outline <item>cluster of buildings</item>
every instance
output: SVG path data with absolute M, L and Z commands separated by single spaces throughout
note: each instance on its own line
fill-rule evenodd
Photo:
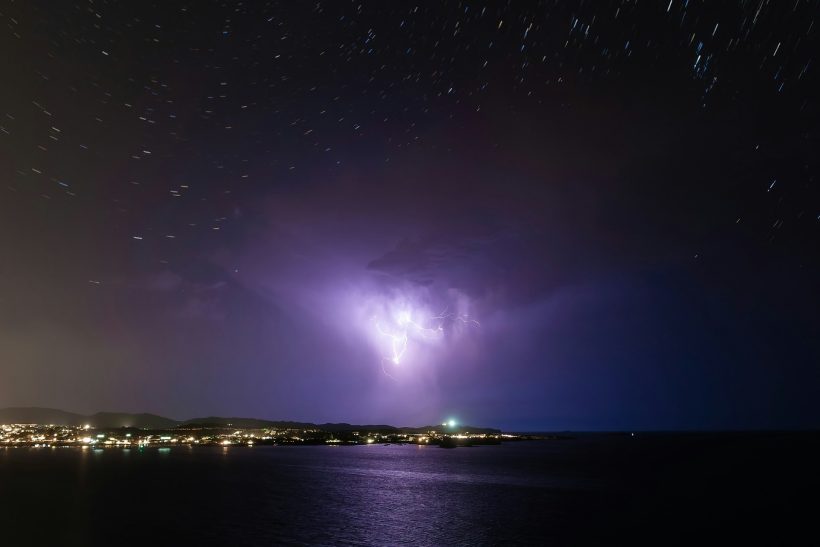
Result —
M 437 445 L 445 447 L 481 444 L 497 444 L 504 440 L 515 440 L 516 436 L 492 432 L 472 432 L 461 430 L 446 431 L 442 428 L 409 431 L 397 430 L 360 431 L 354 430 L 340 430 L 332 431 L 319 428 L 295 429 L 277 429 L 263 428 L 246 429 L 227 427 L 181 427 L 165 430 L 150 430 L 133 428 L 99 429 L 87 425 L 78 426 L 29 424 L 0 424 L 0 446 L 57 447 L 90 447 L 94 448 L 117 447 L 165 447 L 179 445 L 243 446 L 266 445 L 348 445 L 371 444 L 404 444 Z

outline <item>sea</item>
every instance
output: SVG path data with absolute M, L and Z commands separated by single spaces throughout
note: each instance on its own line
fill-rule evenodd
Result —
M 52 448 L 0 448 L 0 546 L 54 545 L 103 546 L 134 545 L 215 545 L 238 546 L 310 545 L 392 546 L 397 545 L 682 545 L 724 543 L 736 545 L 817 545 L 820 537 L 820 434 L 804 433 L 639 433 L 566 434 L 556 438 L 452 449 L 410 445 L 206 447 L 107 449 Z

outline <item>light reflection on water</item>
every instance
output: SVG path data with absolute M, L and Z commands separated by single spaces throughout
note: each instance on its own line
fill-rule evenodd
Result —
M 408 446 L 300 447 L 192 447 L 94 450 L 90 449 L 0 448 L 0 545 L 50 544 L 96 546 L 117 544 L 210 545 L 597 545 L 659 543 L 672 532 L 693 540 L 682 544 L 698 544 L 718 524 L 742 544 L 797 544 L 782 539 L 804 537 L 815 528 L 817 505 L 805 493 L 820 490 L 816 464 L 820 456 L 820 438 L 807 434 L 660 434 L 640 440 L 610 434 L 580 436 L 570 441 L 547 441 L 449 450 Z M 748 523 L 769 523 L 766 536 Z M 652 526 L 665 531 L 654 537 Z
M 548 478 L 532 472 L 533 452 L 499 447 L 447 450 L 394 445 L 351 447 L 167 447 L 139 449 L 77 449 L 55 450 L 20 449 L 15 456 L 0 458 L 4 499 L 23 499 L 34 489 L 49 490 L 48 498 L 36 499 L 37 513 L 48 512 L 65 525 L 69 544 L 104 545 L 105 534 L 117 532 L 115 523 L 146 519 L 180 542 L 223 540 L 240 545 L 291 543 L 314 544 L 344 543 L 356 545 L 441 544 L 453 533 L 472 544 L 486 543 L 487 538 L 506 539 L 508 544 L 526 536 L 526 515 L 544 504 L 544 496 L 559 484 L 558 477 Z M 0 503 L 0 508 L 25 520 L 29 515 L 17 504 Z M 519 529 L 497 527 L 500 518 L 519 523 Z M 197 527 L 178 527 L 180 522 L 198 522 Z M 509 465 L 511 459 L 531 462 L 525 465 Z

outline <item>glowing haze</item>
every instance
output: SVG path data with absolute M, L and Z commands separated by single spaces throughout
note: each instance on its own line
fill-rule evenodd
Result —
M 400 296 L 394 299 L 370 303 L 374 309 L 372 319 L 374 331 L 377 335 L 377 345 L 387 346 L 389 356 L 381 359 L 383 372 L 394 379 L 395 369 L 387 370 L 384 366 L 385 361 L 397 367 L 407 361 L 417 361 L 421 358 L 425 346 L 436 346 L 447 342 L 456 343 L 464 326 L 479 327 L 480 323 L 466 314 L 449 310 L 449 303 L 440 313 L 433 313 L 429 307 L 406 296 Z M 466 307 L 463 303 L 464 299 L 457 299 L 457 307 Z

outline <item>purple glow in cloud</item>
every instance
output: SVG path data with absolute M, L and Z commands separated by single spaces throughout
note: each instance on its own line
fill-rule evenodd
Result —
M 429 288 L 391 279 L 391 281 L 381 281 L 382 285 L 388 283 L 397 285 L 389 288 L 375 285 L 365 290 L 354 291 L 348 296 L 357 310 L 353 321 L 358 325 L 357 334 L 371 347 L 375 360 L 380 363 L 382 372 L 396 381 L 404 374 L 413 375 L 413 369 L 432 367 L 443 361 L 447 355 L 463 342 L 468 329 L 478 328 L 481 324 L 470 316 L 471 306 L 468 296 L 453 289 L 437 293 Z
M 422 311 L 413 308 L 411 304 L 405 303 L 396 307 L 391 305 L 386 319 L 377 315 L 373 315 L 373 322 L 376 332 L 388 342 L 390 351 L 388 358 L 382 358 L 382 369 L 385 374 L 393 378 L 392 374 L 385 368 L 385 364 L 389 363 L 395 366 L 401 365 L 408 351 L 408 344 L 421 344 L 440 343 L 444 338 L 446 331 L 458 335 L 462 326 L 480 326 L 479 322 L 466 316 L 450 312 L 446 309 L 436 315 L 429 315 L 426 310 Z

